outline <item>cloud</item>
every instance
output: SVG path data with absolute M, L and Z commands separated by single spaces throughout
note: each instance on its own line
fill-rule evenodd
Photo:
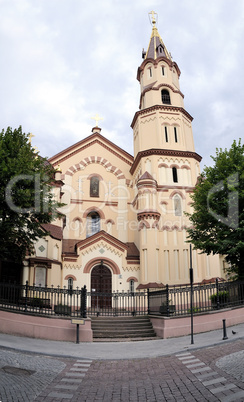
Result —
M 133 154 L 133 135 L 130 125 L 139 104 L 140 88 L 136 77 L 137 69 L 141 62 L 141 50 L 148 47 L 151 29 L 147 13 L 153 9 L 158 13 L 158 29 L 168 49 L 181 69 L 180 83 L 186 109 L 194 118 L 193 126 L 196 151 L 202 154 L 205 164 L 211 163 L 210 154 L 214 154 L 218 144 L 229 147 L 233 140 L 242 136 L 243 118 L 243 80 L 241 72 L 243 63 L 244 15 L 244 4 L 242 0 L 231 2 L 227 0 L 185 0 L 181 2 L 173 0 L 164 4 L 160 1 L 140 0 L 130 1 L 108 0 L 87 2 L 83 0 L 51 0 L 47 2 L 24 0 L 0 0 L 1 9 L 0 44 L 2 62 L 0 66 L 1 77 L 0 88 L 2 96 L 0 102 L 2 128 L 23 126 L 24 131 L 36 134 L 33 141 L 43 155 L 50 156 L 89 135 L 94 124 L 90 117 L 98 112 L 104 119 L 101 124 L 103 135 Z

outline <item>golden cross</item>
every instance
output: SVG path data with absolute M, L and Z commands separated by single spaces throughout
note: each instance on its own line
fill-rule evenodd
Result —
M 152 15 L 152 24 L 155 25 L 156 23 L 156 19 L 157 13 L 156 13 L 153 11 L 152 11 L 148 13 Z
M 96 127 L 98 127 L 98 122 L 99 120 L 103 120 L 103 118 L 101 117 L 98 116 L 100 115 L 96 114 L 95 117 L 91 117 L 91 119 L 94 119 L 96 123 Z
M 31 144 L 31 141 L 34 136 L 32 133 L 29 133 L 28 138 L 29 136 L 29 141 Z

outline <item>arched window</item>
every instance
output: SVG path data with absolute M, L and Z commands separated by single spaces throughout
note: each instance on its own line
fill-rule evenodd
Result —
M 89 237 L 96 233 L 100 231 L 100 216 L 96 211 L 92 211 L 87 215 L 86 230 L 86 237 Z
M 68 288 L 69 294 L 72 294 L 73 288 L 73 278 L 70 277 L 68 280 Z
M 135 281 L 134 280 L 130 280 L 130 292 L 133 293 L 134 293 L 135 289 Z
M 170 99 L 170 95 L 168 90 L 164 89 L 161 92 L 162 103 L 165 104 L 171 104 Z
M 175 216 L 182 216 L 182 202 L 181 198 L 177 193 L 174 197 L 174 212 Z
M 95 176 L 93 176 L 92 178 L 91 176 L 90 183 L 90 197 L 99 197 L 99 177 Z
M 172 168 L 173 182 L 176 183 L 178 182 L 177 168 L 175 167 Z

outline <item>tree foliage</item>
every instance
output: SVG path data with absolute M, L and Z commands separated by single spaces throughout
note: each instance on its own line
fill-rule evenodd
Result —
M 212 158 L 215 163 L 212 167 L 205 167 L 199 179 L 192 196 L 193 213 L 188 215 L 193 227 L 188 230 L 188 237 L 195 247 L 203 252 L 224 255 L 226 260 L 229 265 L 228 272 L 236 275 L 239 279 L 244 280 L 244 147 L 239 139 L 239 142 L 234 141 L 229 150 L 216 149 L 216 156 Z
M 55 199 L 51 190 L 55 175 L 55 169 L 48 163 L 47 159 L 40 157 L 32 146 L 30 142 L 29 134 L 23 133 L 21 126 L 13 131 L 9 126 L 6 131 L 2 130 L 0 137 L 0 240 L 0 259 L 11 259 L 12 261 L 21 262 L 27 252 L 31 251 L 34 243 L 37 239 L 46 235 L 41 226 L 43 223 L 50 223 L 53 219 L 59 215 L 58 209 L 61 205 Z

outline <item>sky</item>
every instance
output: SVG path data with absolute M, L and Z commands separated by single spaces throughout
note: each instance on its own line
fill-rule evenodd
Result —
M 0 0 L 0 52 L 1 56 L 0 71 L 0 129 L 17 128 L 21 125 L 24 132 L 33 134 L 32 142 L 42 156 L 50 157 L 90 135 L 96 121 L 91 118 L 97 114 L 104 119 L 98 122 L 102 130 L 101 134 L 133 155 L 133 135 L 131 124 L 134 114 L 139 109 L 140 88 L 136 77 L 137 69 L 142 62 L 142 48 L 147 49 L 152 28 L 147 14 L 153 9 L 158 15 L 157 28 L 168 50 L 181 70 L 180 86 L 184 96 L 185 109 L 193 116 L 193 132 L 196 152 L 202 156 L 202 167 L 214 164 L 210 156 L 216 154 L 216 148 L 229 148 L 234 140 L 243 139 L 244 117 L 244 80 L 242 71 L 244 64 L 244 4 L 243 0 L 100 0 Z

